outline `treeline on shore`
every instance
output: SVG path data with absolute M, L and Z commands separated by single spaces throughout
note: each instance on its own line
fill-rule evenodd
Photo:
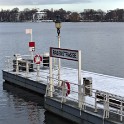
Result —
M 0 12 L 0 22 L 24 22 L 29 21 L 33 22 L 36 21 L 49 20 L 53 20 L 53 22 L 56 18 L 56 15 L 60 15 L 62 21 L 65 22 L 82 22 L 80 21 L 89 22 L 120 22 L 124 22 L 124 9 L 121 9 L 109 10 L 106 12 L 105 12 L 102 10 L 86 9 L 82 12 L 78 13 L 79 12 L 75 12 L 67 11 L 63 9 L 56 10 L 50 9 L 52 10 L 46 9 L 39 11 L 39 9 L 30 9 L 26 8 L 22 11 L 19 10 L 19 8 L 14 8 L 11 10 L 3 10 L 3 8 Z

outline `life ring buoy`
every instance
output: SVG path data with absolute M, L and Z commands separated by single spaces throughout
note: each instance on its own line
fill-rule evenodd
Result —
M 34 63 L 36 64 L 40 64 L 42 60 L 42 57 L 41 56 L 37 54 L 34 58 Z
M 63 80 L 61 85 L 62 87 L 65 83 L 65 86 L 63 86 L 67 88 L 66 96 L 68 96 L 70 93 L 70 87 L 71 89 L 70 84 L 67 80 L 64 84 Z

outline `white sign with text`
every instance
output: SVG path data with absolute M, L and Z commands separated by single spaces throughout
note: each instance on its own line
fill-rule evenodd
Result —
M 78 50 L 72 50 L 66 49 L 56 48 L 50 47 L 50 57 L 52 57 L 64 59 L 76 61 L 78 61 Z

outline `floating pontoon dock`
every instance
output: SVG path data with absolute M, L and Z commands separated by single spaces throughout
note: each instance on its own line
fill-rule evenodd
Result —
M 29 63 L 25 64 L 25 69 L 20 69 L 17 67 L 18 61 L 16 64 L 16 68 L 17 69 L 13 70 L 13 59 L 10 57 L 8 57 L 7 66 L 6 64 L 6 69 L 3 70 L 3 79 L 6 81 L 12 83 L 10 84 L 15 84 L 46 96 L 44 98 L 44 103 L 45 109 L 65 118 L 80 124 L 84 123 L 89 124 L 124 124 L 124 118 L 123 120 L 124 112 L 124 79 L 122 78 L 99 74 L 85 71 L 81 71 L 81 75 L 86 78 L 80 82 L 84 85 L 83 81 L 87 81 L 86 80 L 90 82 L 88 86 L 81 85 L 81 96 L 80 102 L 78 98 L 79 93 L 78 90 L 79 86 L 78 83 L 78 79 L 79 78 L 74 75 L 78 75 L 78 70 L 76 69 L 61 67 L 61 80 L 58 80 L 58 73 L 57 66 L 53 67 L 53 73 L 51 78 L 50 76 L 49 67 L 45 67 L 41 64 L 40 68 L 36 68 L 35 64 L 33 67 L 33 71 L 29 71 Z M 64 84 L 68 81 L 70 84 L 70 94 L 67 94 L 67 88 Z M 51 90 L 51 84 L 48 82 L 53 81 L 53 86 Z M 63 84 L 64 85 L 58 85 L 58 82 L 63 82 Z M 51 97 L 51 93 L 52 91 L 52 95 Z M 88 78 L 91 77 L 93 78 Z M 83 92 L 86 91 L 88 92 Z

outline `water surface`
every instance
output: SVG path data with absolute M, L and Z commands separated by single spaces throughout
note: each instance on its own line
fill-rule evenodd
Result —
M 95 72 L 110 75 L 124 78 L 124 34 L 123 36 L 124 28 L 124 23 L 105 23 L 101 22 L 93 23 L 62 23 L 61 34 L 61 47 L 64 48 L 80 50 L 82 51 L 82 68 L 83 70 Z M 49 124 L 52 122 L 57 124 L 60 122 L 67 124 L 71 123 L 66 120 L 64 120 L 46 111 L 43 107 L 43 97 L 15 86 L 3 82 L 2 77 L 2 73 L 0 70 L 0 124 L 10 124 L 8 123 L 15 124 Z M 33 39 L 36 43 L 36 53 L 41 53 L 49 51 L 49 47 L 57 47 L 58 45 L 57 35 L 54 23 L 0 23 L 0 69 L 2 70 L 4 67 L 4 57 L 10 55 L 14 55 L 15 53 L 26 54 L 30 54 L 28 50 L 28 43 L 30 40 L 30 35 L 25 35 L 25 29 L 29 28 L 33 28 Z M 62 66 L 68 66 L 73 68 L 77 68 L 77 63 L 69 61 L 62 61 Z

